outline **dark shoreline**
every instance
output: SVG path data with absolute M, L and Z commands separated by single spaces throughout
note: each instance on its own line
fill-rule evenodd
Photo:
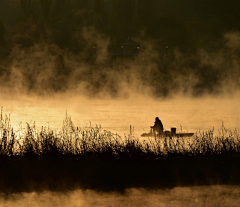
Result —
M 80 189 L 90 189 L 107 192 L 115 191 L 124 193 L 125 189 L 132 188 L 162 189 L 180 186 L 219 185 L 240 185 L 240 156 L 220 156 L 198 157 L 187 157 L 187 156 L 172 158 L 164 158 L 156 160 L 146 159 L 120 159 L 97 157 L 55 156 L 48 156 L 42 157 L 36 156 L 34 157 L 2 157 L 0 160 L 0 193 L 8 194 L 34 191 L 41 192 L 46 190 L 66 192 L 71 190 Z
M 78 189 L 90 189 L 105 192 L 118 192 L 123 193 L 129 188 L 162 189 L 168 189 L 181 186 L 224 185 L 240 185 L 240 136 L 236 130 L 232 132 L 226 130 L 223 126 L 219 132 L 222 132 L 216 137 L 213 136 L 213 130 L 196 134 L 190 139 L 186 138 L 162 137 L 147 141 L 138 139 L 131 135 L 123 137 L 104 130 L 100 127 L 79 128 L 74 126 L 70 117 L 66 116 L 63 122 L 63 127 L 58 130 L 54 130 L 44 127 L 40 130 L 36 129 L 35 125 L 31 125 L 27 124 L 27 128 L 22 130 L 21 136 L 10 127 L 10 118 L 3 119 L 1 109 L 0 126 L 0 192 L 10 196 L 13 193 L 50 191 L 55 192 L 66 192 Z

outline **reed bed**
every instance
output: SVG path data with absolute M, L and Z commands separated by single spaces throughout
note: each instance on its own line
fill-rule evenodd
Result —
M 131 133 L 123 137 L 105 130 L 101 126 L 89 127 L 79 127 L 74 125 L 70 117 L 66 114 L 61 128 L 55 129 L 48 127 L 37 128 L 34 122 L 27 123 L 25 128 L 20 124 L 19 129 L 15 130 L 11 127 L 10 115 L 4 117 L 1 109 L 0 120 L 0 192 L 9 195 L 18 192 L 28 192 L 37 191 L 41 192 L 45 190 L 66 192 L 77 189 L 93 189 L 103 191 L 118 191 L 123 192 L 129 188 L 141 188 L 154 189 L 171 188 L 177 186 L 214 185 L 240 185 L 240 168 L 239 164 L 240 160 L 240 147 L 239 134 L 237 130 L 231 131 L 226 130 L 224 126 L 214 134 L 214 129 L 204 132 L 198 132 L 192 137 L 177 138 L 173 137 L 137 138 Z
M 10 116 L 3 116 L 3 111 L 1 108 L 0 125 L 0 156 L 29 156 L 64 155 L 80 157 L 90 156 L 105 157 L 109 157 L 119 159 L 123 158 L 156 159 L 160 159 L 166 157 L 172 157 L 187 156 L 191 157 L 223 155 L 240 155 L 240 138 L 237 130 L 231 131 L 225 129 L 224 124 L 217 134 L 218 135 L 214 135 L 214 129 L 204 132 L 198 132 L 192 137 L 184 137 L 180 138 L 172 137 L 138 138 L 131 134 L 123 137 L 105 130 L 101 126 L 89 127 L 79 127 L 74 125 L 70 116 L 66 115 L 63 121 L 63 126 L 59 129 L 52 129 L 49 127 L 36 128 L 35 122 L 27 123 L 25 128 L 21 127 L 16 131 L 11 127 Z

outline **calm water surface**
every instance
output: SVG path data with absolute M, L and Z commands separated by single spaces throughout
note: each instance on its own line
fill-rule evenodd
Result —
M 212 207 L 238 207 L 240 202 L 240 186 L 221 186 L 215 185 L 213 186 L 204 186 L 182 187 L 178 187 L 166 190 L 155 190 L 155 191 L 140 189 L 129 189 L 124 195 L 115 193 L 106 193 L 89 190 L 84 191 L 80 190 L 64 193 L 48 192 L 36 193 L 34 192 L 30 193 L 14 194 L 8 198 L 0 197 L 0 207 L 57 207 L 120 207 L 124 206 L 125 207 L 165 207 Z
M 216 131 L 221 127 L 223 121 L 226 128 L 232 130 L 236 128 L 240 131 L 240 111 L 239 104 L 240 98 L 201 98 L 197 99 L 181 98 L 162 100 L 157 100 L 141 97 L 137 97 L 125 100 L 90 100 L 83 98 L 71 98 L 39 99 L 27 98 L 6 100 L 0 98 L 0 104 L 3 106 L 4 114 L 11 114 L 11 123 L 15 130 L 21 125 L 25 126 L 25 122 L 31 122 L 35 121 L 37 127 L 45 126 L 49 126 L 53 128 L 58 128 L 62 126 L 66 111 L 72 118 L 74 124 L 79 126 L 100 125 L 105 129 L 121 135 L 128 134 L 130 125 L 134 126 L 135 134 L 139 135 L 144 132 L 148 132 L 157 115 L 162 121 L 165 129 L 166 130 L 173 126 L 180 130 L 191 132 L 195 132 L 199 130 L 207 130 L 215 127 Z M 205 206 L 218 207 L 225 206 L 232 207 L 239 206 L 240 200 L 240 186 L 194 186 L 192 187 L 178 187 L 168 190 L 159 190 L 153 191 L 141 189 L 129 189 L 126 194 L 107 193 L 97 192 L 90 190 L 83 191 L 81 190 L 65 193 L 61 193 L 51 192 L 14 194 L 7 198 L 0 196 L 0 207 L 23 207 L 62 206 L 75 207 L 82 206 L 86 207 L 99 206 L 150 206 L 159 207 L 172 206 L 176 207 Z
M 223 121 L 225 128 L 232 130 L 236 128 L 240 130 L 240 110 L 239 106 L 240 98 L 197 98 L 193 99 L 189 98 L 181 98 L 162 100 L 156 100 L 148 98 L 139 97 L 123 100 L 106 100 L 78 98 L 70 98 L 68 99 L 63 97 L 54 99 L 33 99 L 29 98 L 13 100 L 0 100 L 0 104 L 4 109 L 4 114 L 10 114 L 12 126 L 17 129 L 21 122 L 23 126 L 27 122 L 35 121 L 37 127 L 45 126 L 49 126 L 53 128 L 60 128 L 66 113 L 71 116 L 75 125 L 82 126 L 93 126 L 100 125 L 105 129 L 121 135 L 128 134 L 130 125 L 134 126 L 134 131 L 137 136 L 150 130 L 150 126 L 154 124 L 155 117 L 157 116 L 162 120 L 165 130 L 169 130 L 172 127 L 177 127 L 178 131 L 182 130 L 186 132 L 193 132 L 211 129 L 214 127 L 216 132 L 222 125 Z

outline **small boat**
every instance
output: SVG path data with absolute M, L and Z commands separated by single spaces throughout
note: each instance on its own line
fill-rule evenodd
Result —
M 162 132 L 161 136 L 174 137 L 190 137 L 194 135 L 194 133 L 183 133 L 185 132 L 176 133 L 176 128 L 174 127 L 170 129 L 172 130 L 170 131 L 163 131 L 163 134 Z M 144 133 L 140 136 L 145 137 L 154 137 L 159 135 L 155 135 L 153 131 L 153 130 L 152 126 L 151 129 L 149 133 Z

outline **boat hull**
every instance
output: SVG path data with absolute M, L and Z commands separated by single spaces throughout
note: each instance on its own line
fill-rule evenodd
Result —
M 159 136 L 172 137 L 190 137 L 194 135 L 194 133 L 172 133 L 168 131 L 164 131 L 166 132 L 162 132 L 164 133 Z M 140 136 L 143 137 L 153 137 L 157 136 L 158 138 L 158 135 L 156 135 L 153 133 L 144 133 Z

